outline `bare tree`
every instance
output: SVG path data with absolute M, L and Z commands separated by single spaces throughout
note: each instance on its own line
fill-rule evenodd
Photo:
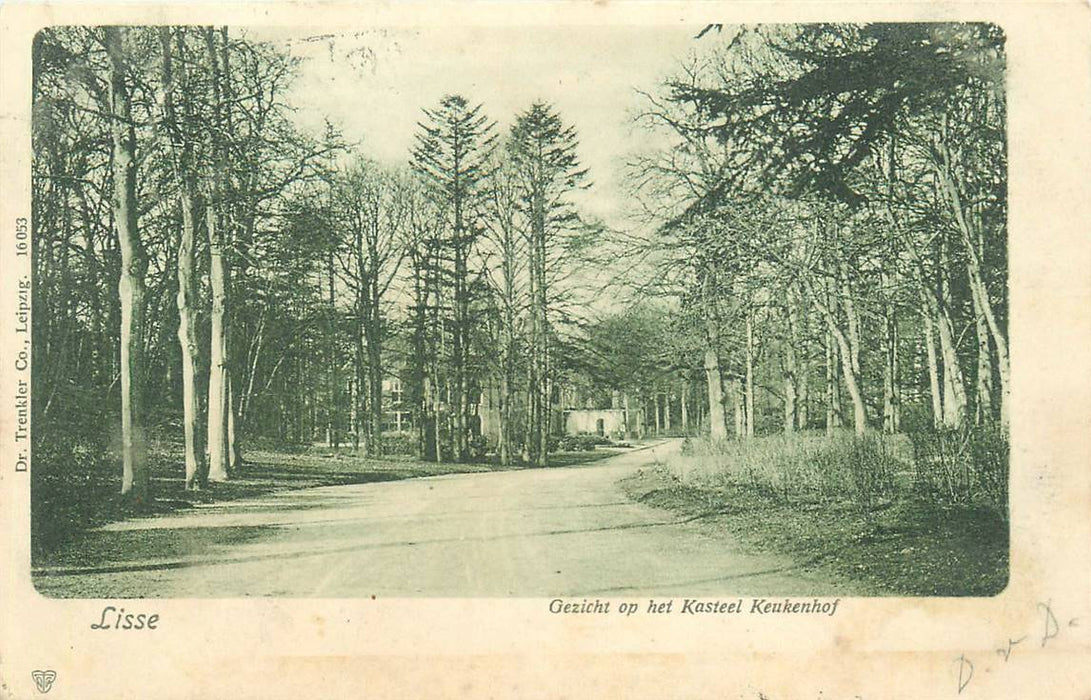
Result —
M 178 119 L 175 92 L 180 85 L 183 92 L 191 88 L 187 82 L 184 56 L 178 68 L 178 80 L 176 84 L 173 56 L 175 39 L 180 50 L 185 51 L 185 30 L 159 27 L 161 53 L 161 105 L 164 135 L 172 150 L 172 167 L 179 186 L 179 206 L 182 216 L 182 227 L 178 238 L 177 303 L 179 316 L 178 337 L 182 362 L 183 417 L 185 473 L 186 489 L 198 489 L 204 476 L 204 452 L 200 428 L 201 416 L 197 384 L 198 366 L 196 242 L 198 217 L 197 207 L 198 189 L 197 139 L 192 132 L 194 119 L 189 100 L 184 100 L 184 116 Z
M 129 65 L 128 30 L 118 27 L 104 27 L 102 31 L 103 42 L 110 61 L 109 92 L 109 114 L 113 164 L 113 213 L 121 256 L 121 271 L 118 286 L 121 314 L 120 370 L 122 407 L 121 416 L 123 473 L 122 494 L 130 494 L 138 503 L 148 500 L 150 482 L 144 433 L 143 391 L 142 380 L 144 373 L 145 279 L 148 263 L 138 226 L 136 129 L 134 124 L 128 80 Z

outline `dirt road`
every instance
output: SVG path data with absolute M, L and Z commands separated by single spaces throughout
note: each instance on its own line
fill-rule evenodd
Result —
M 43 594 L 61 597 L 215 597 L 270 596 L 307 597 L 513 596 L 524 597 L 609 595 L 754 594 L 815 595 L 846 592 L 843 587 L 807 575 L 783 557 L 745 554 L 730 537 L 625 498 L 616 482 L 678 445 L 670 442 L 579 467 L 468 474 L 291 491 L 253 499 L 198 507 L 178 515 L 114 523 L 95 532 L 85 546 L 95 551 L 95 568 L 56 568 L 38 573 L 36 584 Z

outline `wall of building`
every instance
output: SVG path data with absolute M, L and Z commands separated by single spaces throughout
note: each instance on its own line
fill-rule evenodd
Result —
M 587 433 L 600 434 L 609 437 L 623 437 L 627 434 L 636 436 L 642 423 L 640 410 L 608 409 L 574 409 L 565 412 L 565 420 L 564 429 L 567 434 Z

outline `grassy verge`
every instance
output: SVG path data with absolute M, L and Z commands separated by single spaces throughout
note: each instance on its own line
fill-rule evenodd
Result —
M 915 491 L 911 466 L 901 460 L 902 448 L 891 444 L 865 460 L 851 448 L 817 439 L 758 438 L 744 451 L 729 447 L 727 453 L 679 456 L 652 469 L 642 470 L 621 484 L 632 499 L 689 517 L 700 516 L 707 526 L 727 530 L 752 549 L 788 554 L 805 566 L 835 578 L 853 580 L 878 595 L 985 596 L 998 594 L 1006 585 L 1008 573 L 1008 524 L 1002 513 L 987 505 L 941 503 Z M 851 464 L 813 488 L 803 485 L 800 474 L 815 455 L 826 468 L 855 459 L 865 465 L 882 454 L 887 460 L 880 485 L 863 487 Z
M 32 563 L 36 566 L 50 565 L 72 547 L 79 546 L 83 533 L 97 526 L 129 518 L 164 515 L 202 504 L 250 498 L 285 490 L 386 481 L 449 474 L 522 469 L 525 465 L 501 466 L 495 458 L 473 463 L 433 463 L 399 455 L 375 459 L 353 455 L 350 450 L 333 451 L 321 447 L 290 451 L 286 449 L 258 449 L 246 452 L 246 463 L 237 477 L 225 482 L 212 483 L 199 491 L 185 491 L 183 461 L 177 444 L 154 445 L 150 453 L 154 501 L 139 507 L 120 496 L 120 470 L 115 459 L 102 455 L 67 455 L 67 460 L 36 460 L 32 474 Z M 617 454 L 613 449 L 551 454 L 551 466 L 567 467 L 595 461 Z

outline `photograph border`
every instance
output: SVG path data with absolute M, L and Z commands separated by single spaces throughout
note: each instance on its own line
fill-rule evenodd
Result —
M 0 519 L 6 542 L 0 568 L 0 696 L 38 698 L 51 670 L 50 690 L 60 697 L 324 697 L 359 694 L 369 697 L 894 697 L 1086 697 L 1091 691 L 1091 556 L 1091 469 L 1089 352 L 1091 348 L 1091 203 L 1085 195 L 1091 182 L 1091 12 L 1083 2 L 911 3 L 519 3 L 510 0 L 453 4 L 29 4 L 0 6 L 0 174 L 1 265 L 0 298 L 4 354 L 0 391 L 8 406 L 1 408 Z M 29 443 L 16 437 L 19 417 L 15 399 L 31 375 L 18 359 L 27 346 L 16 331 L 20 281 L 30 277 L 30 257 L 17 255 L 18 223 L 30 213 L 30 40 L 40 27 L 62 24 L 232 24 L 343 27 L 346 20 L 360 26 L 465 23 L 487 26 L 558 24 L 760 23 L 790 21 L 990 21 L 1003 28 L 1008 38 L 1009 242 L 1012 405 L 1010 580 L 1004 592 L 992 598 L 845 598 L 834 616 L 562 616 L 549 612 L 549 599 L 50 599 L 36 593 L 30 580 Z M 161 617 L 158 630 L 137 632 L 92 630 L 105 605 Z

